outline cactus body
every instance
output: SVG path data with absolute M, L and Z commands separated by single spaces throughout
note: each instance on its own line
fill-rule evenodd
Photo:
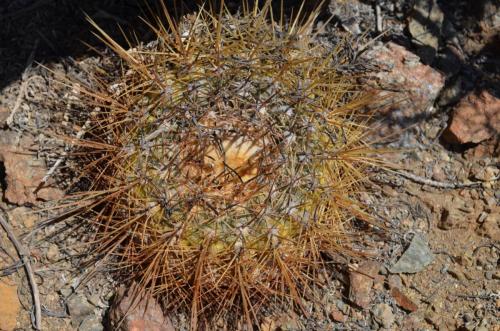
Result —
M 260 9 L 252 8 L 234 16 L 225 11 L 215 15 L 203 9 L 176 24 L 167 16 L 168 24 L 153 28 L 158 38 L 154 43 L 129 50 L 123 49 L 103 33 L 103 38 L 121 58 L 122 75 L 112 78 L 108 75 L 82 90 L 93 109 L 90 116 L 93 127 L 79 144 L 84 153 L 82 172 L 92 180 L 87 195 L 91 201 L 98 251 L 110 257 L 110 261 L 162 301 L 169 310 L 190 310 L 194 326 L 201 315 L 207 319 L 239 313 L 248 325 L 259 319 L 261 309 L 280 298 L 282 302 L 300 305 L 303 297 L 312 295 L 316 276 L 325 269 L 324 253 L 351 253 L 349 223 L 353 218 L 367 218 L 355 199 L 368 166 L 375 162 L 362 138 L 366 131 L 358 112 L 366 101 L 356 90 L 352 77 L 346 77 L 337 68 L 348 61 L 336 49 L 317 41 L 311 32 L 314 15 L 304 22 L 276 23 L 267 5 Z

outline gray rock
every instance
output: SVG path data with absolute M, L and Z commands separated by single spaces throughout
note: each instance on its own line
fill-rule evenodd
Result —
M 105 329 L 104 328 L 100 320 L 97 316 L 87 316 L 81 323 L 78 328 L 78 331 L 102 331 Z
M 391 327 L 394 323 L 395 319 L 394 315 L 390 306 L 384 303 L 379 303 L 373 307 L 371 311 L 373 316 L 373 319 L 380 325 L 384 328 L 387 329 L 391 328 Z
M 434 260 L 434 256 L 429 247 L 427 240 L 423 236 L 419 234 L 415 234 L 409 246 L 400 258 L 389 270 L 392 273 L 416 273 L 421 271 Z
M 87 300 L 85 296 L 81 295 L 74 295 L 67 300 L 67 306 L 72 322 L 72 324 L 76 326 L 80 325 L 85 318 L 91 315 L 94 315 L 94 308 Z

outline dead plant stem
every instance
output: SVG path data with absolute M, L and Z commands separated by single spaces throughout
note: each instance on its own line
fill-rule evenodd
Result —
M 28 251 L 17 238 L 13 230 L 9 224 L 1 214 L 0 216 L 0 222 L 6 233 L 8 237 L 14 246 L 19 256 L 22 261 L 32 290 L 33 302 L 35 312 L 34 319 L 34 326 L 36 330 L 41 330 L 41 310 L 39 293 L 38 288 L 33 270 L 31 264 Z

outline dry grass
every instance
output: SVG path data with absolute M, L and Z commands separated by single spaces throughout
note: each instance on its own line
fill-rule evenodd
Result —
M 313 32 L 315 13 L 303 21 L 288 22 L 274 17 L 268 2 L 263 8 L 245 8 L 242 13 L 233 15 L 223 8 L 219 13 L 203 9 L 176 24 L 164 7 L 163 19 L 150 24 L 157 36 L 156 42 L 129 50 L 122 48 L 96 26 L 101 37 L 122 59 L 118 74 L 97 69 L 92 70 L 93 84 L 78 86 L 89 109 L 85 116 L 92 124 L 84 138 L 76 141 L 73 155 L 82 166 L 77 171 L 91 183 L 86 191 L 72 196 L 87 205 L 81 211 L 89 215 L 95 232 L 95 253 L 123 278 L 137 281 L 164 304 L 167 310 L 190 311 L 192 328 L 221 319 L 238 319 L 250 327 L 259 321 L 263 308 L 271 304 L 289 304 L 301 308 L 303 297 L 314 301 L 317 276 L 326 270 L 325 253 L 357 255 L 351 244 L 358 234 L 353 234 L 349 224 L 355 218 L 370 222 L 370 218 L 356 199 L 366 177 L 366 169 L 379 163 L 369 145 L 364 142 L 368 119 L 360 114 L 360 109 L 374 98 L 359 92 L 353 78 L 344 75 L 336 69 L 349 62 L 341 54 L 339 45 L 332 47 L 317 41 Z

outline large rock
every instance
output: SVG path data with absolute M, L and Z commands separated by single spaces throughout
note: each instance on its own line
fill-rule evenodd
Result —
M 390 42 L 386 45 L 378 46 L 364 53 L 363 57 L 369 63 L 376 65 L 379 69 L 371 78 L 366 81 L 368 88 L 373 88 L 384 91 L 381 95 L 381 104 L 386 104 L 381 111 L 389 116 L 390 127 L 404 128 L 423 120 L 433 113 L 433 105 L 444 85 L 445 79 L 443 75 L 429 66 L 422 64 L 419 57 L 397 44 Z
M 32 139 L 26 136 L 20 136 L 16 133 L 11 131 L 0 131 L 0 162 L 3 162 L 6 177 L 5 179 L 6 189 L 3 196 L 11 203 L 21 205 L 29 203 L 34 204 L 39 200 L 55 200 L 63 197 L 63 192 L 56 188 L 50 186 L 50 184 L 35 193 L 35 190 L 47 172 L 47 169 L 43 160 L 36 157 L 36 153 L 33 150 L 35 145 Z
M 455 108 L 452 114 L 451 120 L 444 134 L 444 138 L 449 142 L 454 144 L 479 143 L 500 134 L 500 100 L 486 91 L 482 91 L 479 95 L 475 93 L 471 93 L 462 99 Z

